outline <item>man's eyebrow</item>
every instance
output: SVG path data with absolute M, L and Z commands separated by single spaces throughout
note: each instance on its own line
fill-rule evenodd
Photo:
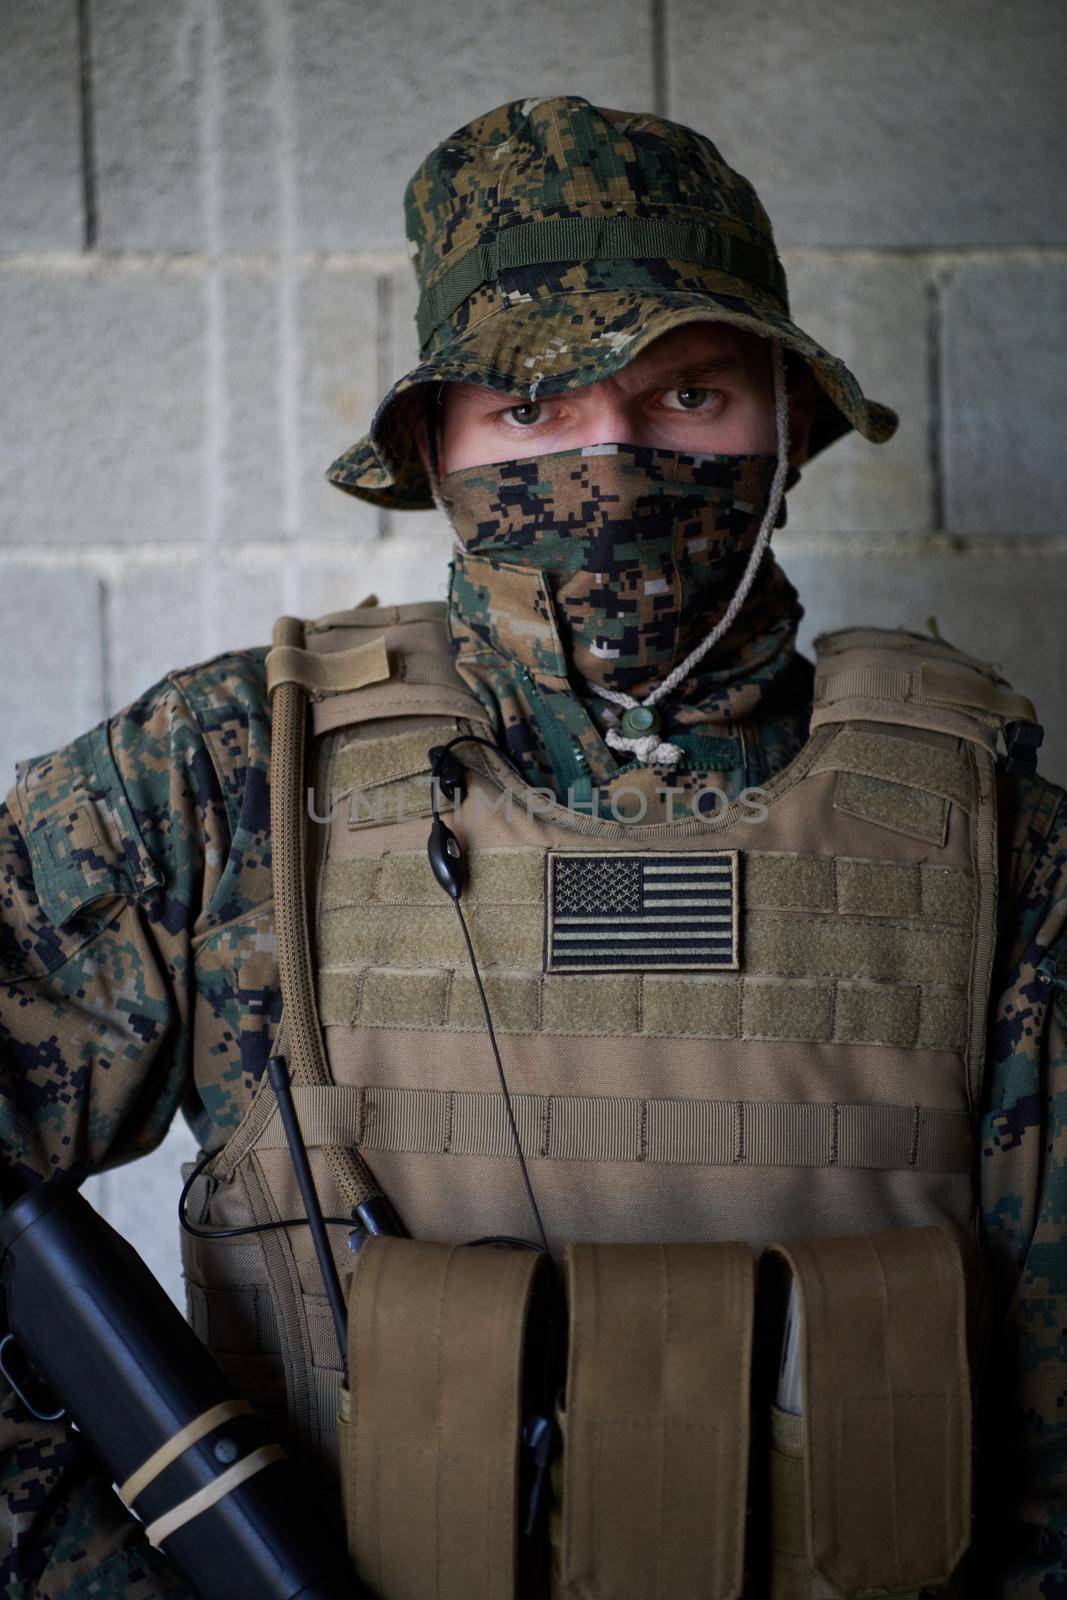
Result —
M 682 387 L 687 383 L 691 383 L 700 378 L 712 377 L 741 366 L 741 358 L 735 355 L 729 355 L 670 368 L 653 376 L 649 381 L 658 386 Z
M 661 388 L 681 387 L 737 369 L 742 366 L 742 358 L 736 355 L 726 355 L 670 368 L 663 372 L 652 374 L 641 386 Z M 459 401 L 490 406 L 512 406 L 531 403 L 528 392 L 505 392 L 486 387 L 461 383 L 456 385 Z M 567 392 L 572 395 L 582 393 L 579 389 Z

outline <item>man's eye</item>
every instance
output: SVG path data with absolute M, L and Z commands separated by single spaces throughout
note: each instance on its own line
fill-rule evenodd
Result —
M 505 414 L 519 425 L 528 426 L 536 423 L 541 419 L 542 407 L 540 402 L 531 401 L 508 408 Z
M 691 387 L 670 390 L 668 394 L 677 395 L 681 409 L 692 410 L 699 410 L 712 392 L 707 388 Z

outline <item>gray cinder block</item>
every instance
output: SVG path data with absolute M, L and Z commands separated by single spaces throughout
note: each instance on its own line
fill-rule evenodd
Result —
M 198 538 L 204 514 L 205 442 L 205 315 L 202 283 L 192 271 L 99 271 L 0 272 L 0 324 L 4 329 L 4 381 L 0 391 L 0 541 L 55 543 L 149 538 L 163 542 Z
M 38 0 L 31 6 L 16 0 L 0 0 L 0 237 L 0 252 L 82 249 L 86 237 L 83 202 L 80 64 L 77 9 L 69 0 Z
M 487 0 L 465 6 L 434 7 L 421 0 L 404 0 L 376 10 L 370 30 L 365 10 L 344 0 L 324 0 L 293 10 L 292 49 L 296 81 L 301 242 L 305 247 L 336 250 L 403 245 L 402 189 L 428 151 L 463 124 L 509 100 L 544 94 L 576 94 L 611 107 L 649 109 L 652 97 L 651 10 L 624 0 L 602 0 L 595 11 L 595 26 L 588 26 L 567 0 L 503 8 Z
M 378 527 L 378 508 L 340 490 L 323 477 L 331 462 L 366 432 L 379 396 L 375 283 L 372 276 L 350 268 L 307 268 L 299 286 L 298 307 L 299 352 L 293 363 L 296 369 L 280 381 L 299 384 L 299 413 L 294 420 L 300 491 L 298 532 L 311 540 L 335 536 L 340 539 L 374 536 Z
M 1062 535 L 1064 528 L 1064 441 L 1067 436 L 1067 365 L 1062 342 L 1067 321 L 1067 263 L 1034 258 L 960 265 L 950 275 L 943 287 L 945 468 L 947 521 L 953 532 L 980 535 Z
M 287 8 L 234 5 L 144 5 L 135 0 L 95 0 L 92 9 L 92 92 L 100 247 L 107 251 L 225 252 L 270 249 L 277 244 L 280 226 L 281 159 L 289 153 L 287 84 L 275 17 L 284 18 Z
M 853 432 L 835 443 L 808 465 L 789 499 L 790 530 L 834 532 L 914 531 L 931 527 L 935 516 L 931 461 L 929 389 L 929 270 L 922 258 L 790 251 L 784 255 L 794 319 L 825 348 L 842 358 L 855 373 L 868 397 L 891 406 L 900 415 L 900 426 L 891 441 L 875 446 Z
M 221 651 L 269 644 L 271 625 L 282 610 L 282 551 L 262 546 L 257 550 L 212 551 L 209 547 L 183 553 L 173 560 L 133 559 L 109 589 L 107 612 L 109 625 L 109 710 L 114 711 L 142 694 L 166 673 L 205 660 Z
M 14 783 L 14 762 L 55 749 L 89 728 L 104 714 L 101 663 L 101 614 L 99 584 L 93 573 L 72 561 L 61 570 L 50 564 L 37 566 L 0 564 L 0 588 L 4 601 L 4 671 L 0 675 L 0 796 Z
M 718 0 L 666 0 L 670 114 L 710 135 L 730 162 L 755 184 L 783 245 L 943 246 L 1064 243 L 1067 233 L 1062 176 L 1067 158 L 1067 124 L 1062 114 L 1062 78 L 1067 35 L 1067 13 L 1059 0 L 1020 0 L 1016 5 L 974 4 L 972 0 L 883 0 L 877 5 L 857 5 L 848 0 Z

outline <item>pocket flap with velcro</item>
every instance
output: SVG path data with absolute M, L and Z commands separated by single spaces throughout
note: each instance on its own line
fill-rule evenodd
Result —
M 799 1292 L 803 1418 L 777 1414 L 772 1447 L 782 1457 L 771 1478 L 788 1500 L 772 1516 L 778 1549 L 805 1559 L 837 1596 L 908 1593 L 947 1582 L 971 1541 L 971 1412 L 966 1333 L 966 1295 L 961 1248 L 947 1227 L 933 1225 L 852 1236 L 803 1239 L 769 1245 L 766 1254 L 786 1262 Z
M 544 1257 L 536 1251 L 470 1247 L 376 1235 L 362 1246 L 349 1291 L 349 1390 L 342 1473 L 350 1552 L 356 1569 L 375 1594 L 407 1600 L 507 1600 L 516 1594 L 519 1548 L 520 1439 L 527 1332 Z
M 337 794 L 348 799 L 347 818 L 350 829 L 433 814 L 434 782 L 429 751 L 455 737 L 459 729 L 455 720 L 430 729 L 421 726 L 412 731 L 354 739 L 336 752 L 331 772 L 331 784 Z M 439 813 L 451 810 L 455 805 L 438 782 L 436 798 Z
M 703 1600 L 728 1600 L 742 1593 L 748 1457 L 754 1266 L 747 1244 L 571 1245 L 566 1254 L 569 1344 L 561 1483 L 562 1491 L 554 1538 L 559 1554 L 552 1594 L 560 1600 L 644 1600 L 650 1595 L 700 1595 Z

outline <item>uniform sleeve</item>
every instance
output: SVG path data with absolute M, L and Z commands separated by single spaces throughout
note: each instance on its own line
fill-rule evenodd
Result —
M 149 1151 L 161 1141 L 183 1096 L 189 1058 L 191 939 L 227 857 L 229 797 L 199 725 L 178 687 L 169 680 L 60 751 L 19 764 L 15 786 L 0 809 L 0 1160 L 26 1184 L 63 1172 L 82 1177 Z M 64 1425 L 29 1421 L 6 1387 L 0 1410 L 0 1469 L 7 1536 L 0 1543 L 0 1593 L 21 1600 L 126 1600 L 188 1592 L 160 1556 L 151 1550 L 77 1437 Z
M 1067 801 L 1062 790 L 1035 778 L 1024 784 L 1002 878 L 1012 897 L 991 1028 L 982 1134 L 981 1209 L 993 1270 L 995 1334 L 983 1383 L 981 1448 L 985 1463 L 977 1527 L 988 1530 L 991 1563 L 1001 1574 L 996 1593 L 1010 1600 L 1059 1600 L 1067 1595 Z

